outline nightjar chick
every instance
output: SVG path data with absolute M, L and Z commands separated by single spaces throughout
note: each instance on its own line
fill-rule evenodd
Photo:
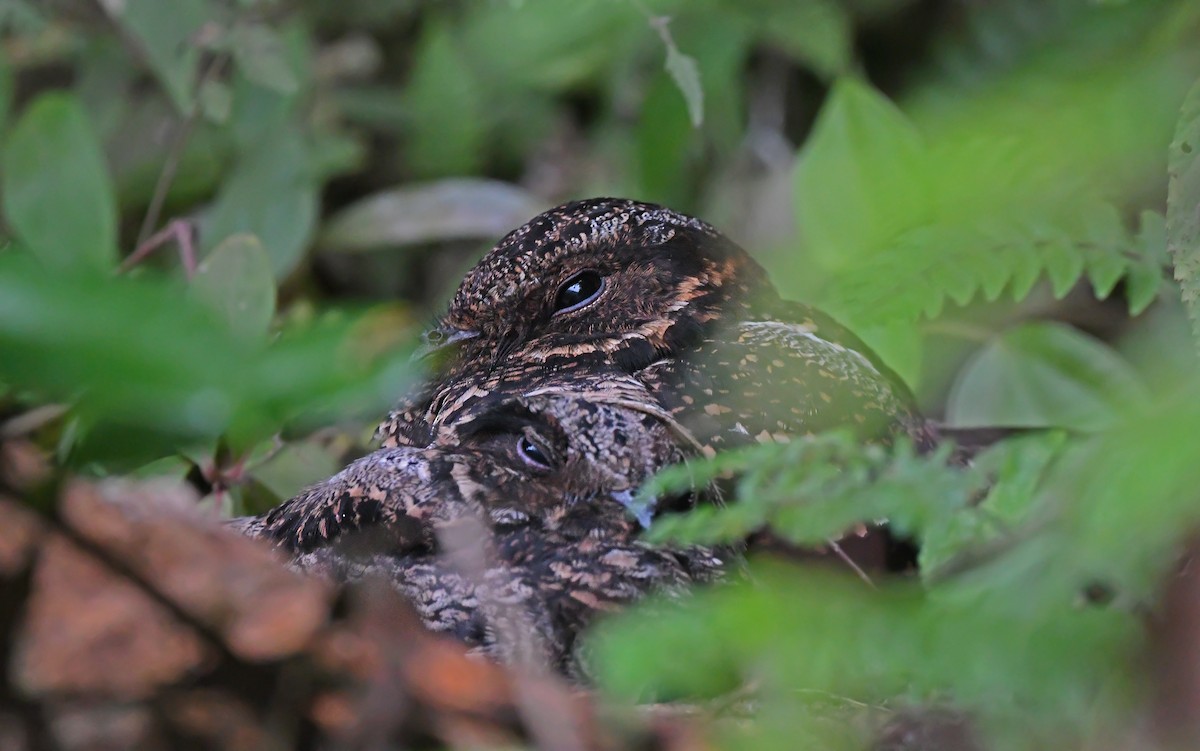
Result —
M 569 203 L 540 215 L 502 239 L 464 278 L 440 323 L 426 334 L 429 349 L 449 353 L 447 366 L 419 393 L 402 403 L 379 428 L 383 446 L 424 445 L 434 438 L 439 424 L 453 423 L 475 401 L 498 390 L 520 393 L 523 380 L 535 389 L 538 380 L 563 379 L 565 373 L 617 379 L 632 375 L 697 438 L 707 452 L 736 441 L 771 440 L 845 425 L 869 440 L 907 433 L 921 446 L 930 445 L 934 431 L 917 412 L 910 390 L 859 338 L 828 316 L 806 305 L 781 299 L 761 268 L 745 251 L 705 222 L 658 206 L 622 199 L 601 198 Z
M 594 617 L 657 591 L 675 592 L 719 576 L 723 562 L 708 548 L 659 548 L 638 540 L 641 525 L 628 512 L 639 484 L 654 471 L 684 458 L 667 414 L 654 409 L 548 394 L 501 399 L 474 410 L 433 446 L 383 449 L 356 461 L 344 471 L 260 517 L 238 521 L 244 532 L 271 540 L 294 556 L 295 565 L 343 581 L 381 575 L 414 604 L 429 628 L 454 635 L 489 656 L 504 660 L 545 662 L 564 672 L 574 672 L 576 638 Z

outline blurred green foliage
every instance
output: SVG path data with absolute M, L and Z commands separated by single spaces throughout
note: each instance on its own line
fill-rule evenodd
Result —
M 1068 427 L 1003 443 L 966 470 L 906 448 L 859 447 L 838 433 L 729 455 L 664 474 L 657 491 L 737 470 L 736 503 L 663 521 L 656 539 L 720 541 L 768 526 L 785 539 L 812 544 L 882 516 L 922 543 L 920 580 L 866 587 L 858 578 L 772 564 L 681 605 L 657 603 L 612 623 L 593 645 L 598 676 L 615 698 L 696 698 L 753 686 L 755 722 L 718 721 L 715 732 L 728 748 L 860 747 L 878 718 L 910 705 L 931 704 L 968 712 L 995 748 L 1078 745 L 1134 720 L 1142 708 L 1139 619 L 1198 519 L 1195 360 L 1200 259 L 1196 207 L 1200 200 L 1200 5 L 1184 0 L 1101 3 L 1078 0 L 814 0 L 802 3 L 719 0 L 539 0 L 444 3 L 409 0 L 10 0 L 0 3 L 0 241 L 0 437 L 34 406 L 56 401 L 69 408 L 30 435 L 74 472 L 200 475 L 226 510 L 262 509 L 337 469 L 417 374 L 406 359 L 420 316 L 487 244 L 540 209 L 569 198 L 611 193 L 667 203 L 711 220 L 758 253 L 784 295 L 813 301 L 848 321 L 914 385 L 928 411 L 954 423 Z M 166 247 L 130 271 L 119 264 L 137 248 L 166 237 Z M 195 270 L 174 260 L 181 241 L 199 256 Z M 1112 595 L 1102 603 L 1082 597 L 1097 585 Z

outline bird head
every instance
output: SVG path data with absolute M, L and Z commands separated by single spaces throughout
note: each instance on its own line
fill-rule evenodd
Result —
M 763 270 L 745 251 L 704 222 L 659 206 L 625 199 L 599 198 L 568 203 L 543 213 L 503 238 L 464 278 L 441 322 L 426 334 L 426 350 L 458 349 L 461 361 L 496 361 L 515 356 L 542 362 L 561 357 L 576 359 L 597 353 L 633 372 L 659 358 L 688 348 L 703 338 L 733 306 L 745 304 L 751 293 L 774 294 Z
M 581 396 L 550 395 L 512 396 L 499 402 L 483 403 L 459 421 L 453 441 L 480 459 L 466 463 L 457 477 L 459 489 L 466 495 L 475 490 L 495 524 L 520 524 L 535 522 L 569 533 L 590 534 L 599 529 L 634 531 L 633 520 L 648 527 L 655 505 L 634 493 L 651 474 L 685 457 L 669 427 L 650 406 L 643 411 L 625 404 L 604 403 Z

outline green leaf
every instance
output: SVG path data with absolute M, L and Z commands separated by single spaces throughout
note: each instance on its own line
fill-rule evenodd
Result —
M 666 48 L 666 56 L 665 69 L 683 95 L 693 127 L 699 128 L 704 119 L 704 94 L 698 66 L 695 59 L 681 52 L 671 35 L 667 18 L 658 18 L 651 21 Z
M 1196 82 L 1186 97 L 1169 151 L 1168 163 L 1169 181 L 1166 220 L 1166 232 L 1168 247 L 1175 266 L 1174 277 L 1180 283 L 1182 299 L 1192 324 L 1194 338 L 1200 347 L 1200 81 Z
M 1118 416 L 1144 401 L 1144 389 L 1131 367 L 1106 345 L 1061 323 L 1035 323 L 1012 329 L 983 347 L 963 370 L 951 390 L 947 411 L 951 424 L 966 426 L 1043 426 L 1093 430 L 1109 424 Z
M 117 256 L 116 237 L 117 206 L 113 188 L 101 147 L 83 108 L 76 98 L 68 94 L 50 93 L 40 97 L 29 106 L 11 133 L 4 151 L 3 188 L 4 208 L 7 220 L 30 251 L 48 265 L 111 268 Z
M 199 102 L 202 114 L 208 121 L 218 124 L 223 124 L 229 120 L 232 104 L 232 94 L 228 85 L 220 81 L 212 80 L 206 80 L 199 91 Z
M 308 156 L 303 139 L 292 130 L 276 134 L 245 153 L 221 189 L 211 211 L 202 225 L 202 236 L 205 248 L 213 248 L 234 234 L 249 233 L 259 238 L 270 259 L 273 272 L 278 280 L 287 275 L 301 259 L 311 240 L 315 227 L 318 205 L 317 187 L 309 169 Z
M 1043 243 L 1041 249 L 1047 275 L 1051 283 L 1053 295 L 1058 299 L 1064 297 L 1075 285 L 1082 275 L 1085 267 L 1083 256 L 1071 242 L 1070 238 L 1056 236 Z
M 1136 244 L 1140 261 L 1133 266 L 1129 273 L 1126 293 L 1128 298 L 1131 315 L 1140 315 L 1157 297 L 1164 285 L 1164 269 L 1167 264 L 1168 250 L 1165 221 L 1164 216 L 1148 211 L 1142 214 L 1140 228 Z
M 514 185 L 494 180 L 460 178 L 398 187 L 368 196 L 339 211 L 328 220 L 319 240 L 322 250 L 352 252 L 438 241 L 484 238 L 493 239 L 522 224 L 545 207 L 535 197 Z
M 300 84 L 288 60 L 283 40 L 269 27 L 255 22 L 235 25 L 230 35 L 230 43 L 234 59 L 247 79 L 264 87 L 285 94 L 296 92 Z
M 633 3 L 615 2 L 564 3 L 559 0 L 526 0 L 519 9 L 504 3 L 477 4 L 463 24 L 460 49 L 464 58 L 469 59 L 480 78 L 506 96 L 530 91 L 555 92 L 581 88 L 589 83 L 603 81 L 612 69 L 614 61 L 629 53 L 645 33 L 645 16 Z
M 294 496 L 307 486 L 329 478 L 339 470 L 338 462 L 330 452 L 313 441 L 286 444 L 268 460 L 252 470 L 254 478 L 272 492 L 276 497 L 286 499 Z
M 103 0 L 102 4 L 109 15 L 125 32 L 136 41 L 151 69 L 171 99 L 180 114 L 187 115 L 192 112 L 201 52 L 192 42 L 192 36 L 210 21 L 210 8 L 206 0 L 172 0 L 168 3 L 157 0 Z
M 857 703 L 880 705 L 901 696 L 954 696 L 955 705 L 987 717 L 1020 707 L 1025 724 L 1039 722 L 1061 729 L 1063 712 L 1080 711 L 1079 694 L 1092 695 L 1097 684 L 1125 657 L 1121 647 L 1135 630 L 1126 615 L 1070 607 L 1066 602 L 1030 614 L 986 594 L 967 603 L 940 602 L 907 585 L 885 585 L 874 591 L 855 578 L 764 563 L 753 568 L 751 580 L 712 589 L 676 605 L 657 603 L 601 625 L 594 646 L 600 686 L 632 699 L 715 696 L 748 681 L 795 713 L 810 695 L 845 697 Z M 778 748 L 809 747 L 804 738 L 792 738 Z M 729 747 L 754 747 L 736 740 Z
M 261 243 L 252 235 L 240 234 L 231 236 L 223 242 L 199 265 L 196 275 L 192 280 L 190 290 L 194 297 L 214 309 L 224 319 L 235 333 L 249 339 L 263 339 L 274 315 L 276 291 L 270 261 Z
M 924 351 L 922 335 L 919 326 L 908 322 L 900 321 L 859 327 L 855 321 L 847 319 L 847 322 L 863 341 L 890 367 L 909 385 L 920 383 Z
M 3 144 L 4 135 L 13 103 L 13 91 L 14 81 L 10 65 L 5 57 L 0 56 L 0 145 Z
M 484 154 L 488 119 L 482 91 L 477 77 L 467 64 L 465 52 L 450 29 L 440 24 L 430 24 L 425 30 L 415 53 L 415 60 L 406 94 L 411 116 L 410 123 L 411 133 L 407 155 L 408 166 L 417 176 L 430 177 L 479 172 Z
M 48 11 L 43 10 L 33 7 L 29 0 L 8 0 L 0 4 L 0 31 L 9 31 L 20 37 L 31 37 L 40 33 L 45 29 L 49 22 L 45 15 Z
M 930 203 L 923 180 L 925 151 L 919 134 L 894 105 L 872 89 L 856 80 L 839 80 L 821 112 L 807 145 L 801 155 L 796 180 L 798 218 L 805 244 L 815 260 L 827 269 L 837 269 L 881 252 L 903 232 L 929 221 Z
M 769 43 L 806 64 L 824 79 L 847 73 L 853 56 L 853 23 L 845 6 L 830 0 L 807 0 L 803 3 L 787 4 L 769 4 L 760 21 L 760 32 Z
M 972 502 L 948 514 L 943 514 L 925 529 L 921 539 L 919 569 L 924 580 L 931 583 L 941 578 L 943 566 L 975 557 L 1006 536 L 1011 537 L 1036 507 L 1037 490 L 1052 463 L 1063 451 L 1067 438 L 1063 431 L 1050 430 L 1006 439 L 972 459 L 973 469 L 991 480 L 983 503 Z

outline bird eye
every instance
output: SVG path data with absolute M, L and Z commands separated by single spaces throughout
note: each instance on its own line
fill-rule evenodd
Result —
M 424 336 L 426 343 L 436 346 L 445 342 L 446 334 L 440 329 L 434 328 L 425 332 Z
M 554 315 L 580 309 L 594 301 L 604 289 L 605 284 L 604 279 L 598 272 L 589 270 L 578 273 L 567 280 L 558 291 L 554 307 Z
M 542 449 L 526 437 L 522 435 L 518 441 L 517 447 L 519 455 L 526 464 L 539 469 L 551 469 L 551 464 L 550 460 Z

